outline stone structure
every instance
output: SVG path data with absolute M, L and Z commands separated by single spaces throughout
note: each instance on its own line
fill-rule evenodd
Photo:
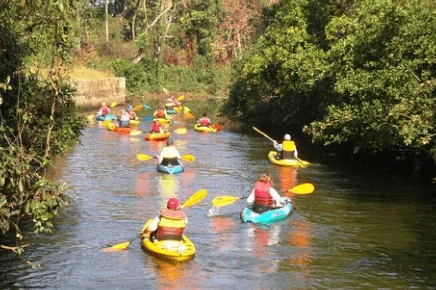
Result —
M 120 105 L 125 103 L 125 78 L 106 78 L 104 79 L 74 79 L 72 85 L 76 88 L 75 97 L 76 102 L 77 106 L 81 106 L 87 108 L 95 108 L 100 107 L 102 102 L 106 102 L 109 106 L 112 102 L 116 102 Z

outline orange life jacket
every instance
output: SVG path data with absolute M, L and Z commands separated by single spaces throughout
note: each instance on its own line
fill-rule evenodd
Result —
M 185 213 L 179 210 L 162 209 L 160 213 L 161 216 L 156 233 L 156 238 L 159 240 L 182 240 L 183 232 L 186 226 L 185 221 Z

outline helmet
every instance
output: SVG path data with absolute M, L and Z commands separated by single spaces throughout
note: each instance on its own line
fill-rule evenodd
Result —
M 122 115 L 124 113 L 126 113 L 125 109 L 122 109 L 121 111 Z
M 106 103 L 104 102 L 103 101 L 102 106 L 106 106 Z
M 291 140 L 291 138 L 290 134 L 285 134 L 284 136 L 284 140 L 288 140 L 287 141 Z
M 167 208 L 170 209 L 174 210 L 178 209 L 179 205 L 179 200 L 175 198 L 170 198 L 167 203 Z
M 172 139 L 170 138 L 169 137 L 166 143 L 167 146 L 173 145 L 174 143 Z

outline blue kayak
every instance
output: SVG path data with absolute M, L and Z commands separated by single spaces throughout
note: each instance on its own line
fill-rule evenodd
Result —
M 290 215 L 292 209 L 292 205 L 291 201 L 289 197 L 283 197 L 281 201 L 286 203 L 283 207 L 277 208 L 261 213 L 257 213 L 253 211 L 251 207 L 247 207 L 242 211 L 240 216 L 242 222 L 246 222 L 259 223 L 266 224 L 275 222 L 283 219 Z
M 114 120 L 115 119 L 115 115 L 109 114 L 108 114 L 104 116 L 100 115 L 97 115 L 96 118 L 97 121 Z
M 170 174 L 175 174 L 180 173 L 184 171 L 184 168 L 182 164 L 174 165 L 166 165 L 158 164 L 157 167 L 157 171 Z

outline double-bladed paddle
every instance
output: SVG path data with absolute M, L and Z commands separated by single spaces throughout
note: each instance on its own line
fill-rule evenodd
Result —
M 242 196 L 238 197 L 232 196 L 218 196 L 213 199 L 213 206 L 216 207 L 223 207 L 231 204 L 241 199 L 245 199 L 248 197 L 246 196 Z M 286 192 L 291 192 L 297 194 L 309 194 L 313 192 L 314 190 L 314 185 L 310 183 L 304 183 L 285 191 Z
M 186 200 L 181 207 L 182 208 L 186 208 L 191 207 L 197 204 L 204 199 L 207 195 L 207 190 L 205 189 L 200 189 Z M 141 235 L 138 235 L 133 238 L 127 241 L 105 248 L 104 251 L 119 251 L 127 249 L 132 242 L 141 237 Z
M 146 161 L 150 160 L 154 158 L 157 158 L 157 156 L 152 156 L 145 154 L 137 154 L 137 159 L 141 161 Z M 191 154 L 187 154 L 185 155 L 184 155 L 180 158 L 184 161 L 191 162 L 195 161 L 195 156 Z

